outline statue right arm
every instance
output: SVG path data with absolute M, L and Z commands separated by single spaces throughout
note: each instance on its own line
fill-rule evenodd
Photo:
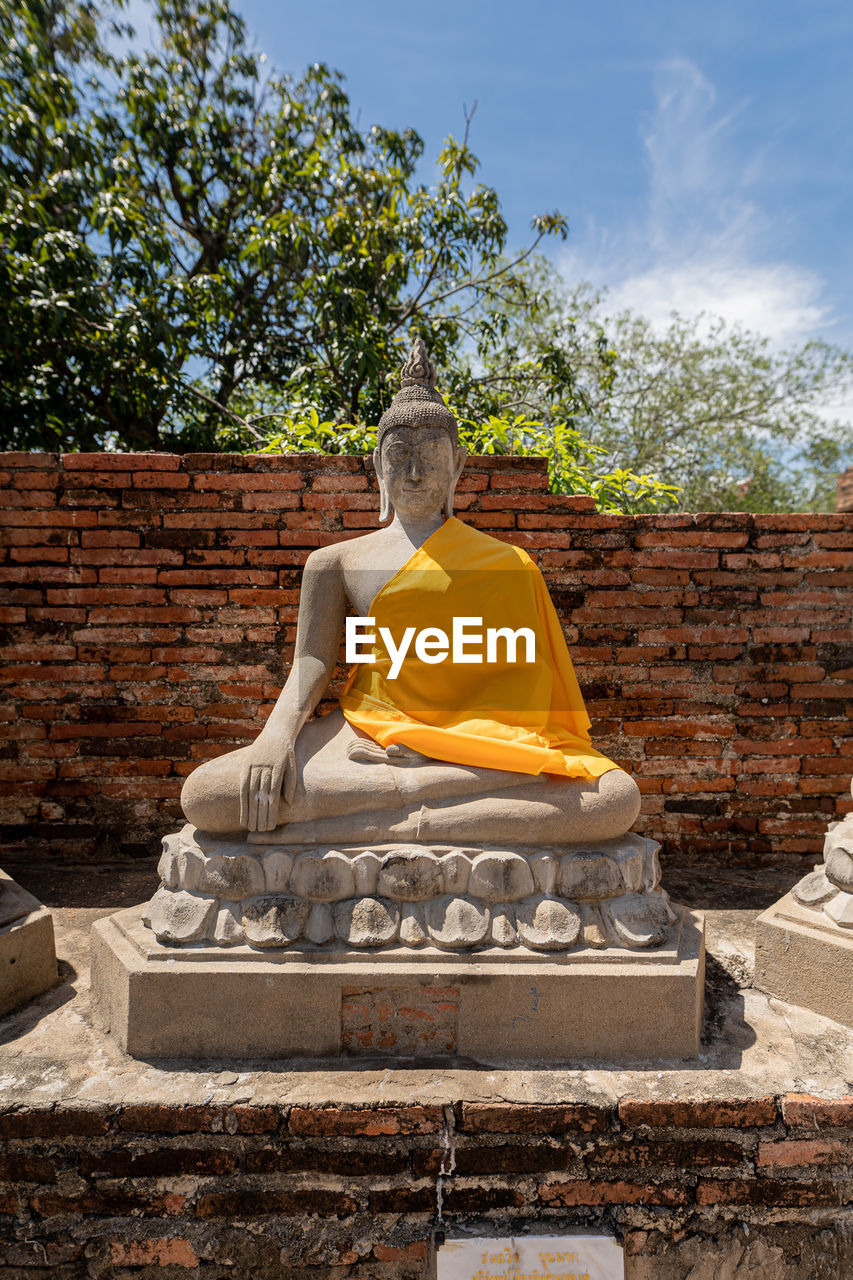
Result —
M 301 584 L 293 665 L 283 689 L 259 736 L 247 751 L 241 786 L 241 825 L 248 830 L 270 830 L 276 825 L 278 803 L 282 793 L 287 803 L 292 800 L 297 780 L 294 750 L 297 736 L 328 687 L 337 662 L 347 605 L 342 571 L 337 547 L 330 547 L 313 552 L 307 559 Z

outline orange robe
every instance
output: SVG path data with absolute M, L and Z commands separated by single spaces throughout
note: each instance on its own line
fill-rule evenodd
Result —
M 375 597 L 368 615 L 375 620 L 375 643 L 369 647 L 375 660 L 354 666 L 339 701 L 346 719 L 384 747 L 398 742 L 439 761 L 526 773 L 595 778 L 617 766 L 590 745 L 589 721 L 559 621 L 541 574 L 525 551 L 473 529 L 452 516 L 418 549 Z M 531 628 L 535 637 L 535 662 L 525 663 L 525 641 L 520 637 L 515 663 L 508 661 L 508 647 L 502 639 L 497 640 L 497 663 L 453 663 L 451 653 L 439 664 L 429 664 L 417 658 L 413 641 L 395 679 L 388 679 L 392 661 L 378 631 L 385 626 L 398 646 L 407 627 L 441 629 L 451 638 L 454 617 L 482 618 L 482 624 L 468 629 L 484 633 L 483 656 L 487 628 Z

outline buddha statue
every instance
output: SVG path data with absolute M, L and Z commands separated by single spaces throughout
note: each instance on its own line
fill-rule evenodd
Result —
M 187 777 L 180 798 L 187 826 L 164 840 L 160 889 L 142 916 L 161 942 L 266 947 L 395 947 L 568 949 L 577 945 L 647 947 L 661 943 L 675 918 L 659 886 L 658 844 L 630 831 L 640 809 L 639 789 L 630 776 L 591 745 L 590 727 L 561 627 L 540 572 L 525 551 L 466 525 L 453 515 L 454 492 L 465 462 L 455 419 L 435 387 L 435 371 L 419 339 L 402 371 L 402 387 L 380 421 L 374 460 L 381 500 L 380 530 L 313 551 L 304 566 L 293 665 L 275 706 L 255 742 L 202 764 Z M 345 632 L 357 640 L 358 654 L 335 711 L 312 718 L 333 677 Z
M 590 746 L 589 724 L 559 624 L 540 574 L 525 552 L 462 524 L 453 515 L 454 491 L 465 462 L 456 420 L 435 388 L 435 370 L 420 339 L 402 371 L 402 388 L 380 421 L 374 459 L 381 499 L 380 530 L 314 551 L 307 559 L 302 582 L 293 665 L 281 695 L 255 742 L 199 766 L 186 780 L 180 800 L 188 821 L 209 834 L 276 832 L 276 838 L 296 842 L 353 841 L 382 838 L 478 842 L 500 839 L 542 844 L 614 838 L 628 831 L 639 813 L 639 790 L 630 776 Z M 390 680 L 387 651 L 353 671 L 335 712 L 311 719 L 337 665 L 348 606 L 402 636 L 408 626 L 458 618 L 492 618 L 496 630 L 515 623 L 534 632 L 538 654 L 535 663 L 510 662 L 510 645 L 493 664 L 423 661 L 409 650 L 399 675 Z

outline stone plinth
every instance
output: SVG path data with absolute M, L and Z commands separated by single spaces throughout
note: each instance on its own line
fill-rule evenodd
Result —
M 552 956 L 516 946 L 511 953 L 495 945 L 461 956 L 431 946 L 353 951 L 339 943 L 263 951 L 240 943 L 224 950 L 206 942 L 177 946 L 160 943 L 142 922 L 143 909 L 137 906 L 98 922 L 93 929 L 92 988 L 94 1018 L 130 1054 L 145 1058 L 338 1059 L 368 1056 L 392 1061 L 407 1057 L 488 1064 L 507 1062 L 544 1064 L 590 1060 L 613 1063 L 688 1059 L 698 1054 L 704 978 L 704 932 L 702 916 L 678 907 L 660 945 L 645 952 L 612 945 L 601 951 L 587 945 Z
M 756 924 L 755 984 L 758 989 L 793 1004 L 801 1006 L 853 1028 L 853 931 L 842 929 L 825 914 L 799 904 L 792 894 L 788 894 L 757 918 Z
M 825 838 L 824 859 L 785 896 L 756 919 L 756 986 L 767 993 L 853 1027 L 853 814 L 830 824 Z
M 52 918 L 50 912 L 6 874 L 0 870 L 0 1016 L 42 993 L 57 983 L 58 977 Z

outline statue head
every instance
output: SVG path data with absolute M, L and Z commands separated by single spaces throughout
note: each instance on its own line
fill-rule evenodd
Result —
M 425 519 L 443 513 L 447 519 L 452 515 L 455 488 L 464 465 L 466 450 L 458 444 L 458 423 L 435 387 L 435 369 L 429 360 L 424 341 L 418 338 L 401 373 L 401 388 L 380 420 L 376 447 L 373 456 L 381 497 L 380 521 L 388 519 L 393 508 L 401 514 Z

